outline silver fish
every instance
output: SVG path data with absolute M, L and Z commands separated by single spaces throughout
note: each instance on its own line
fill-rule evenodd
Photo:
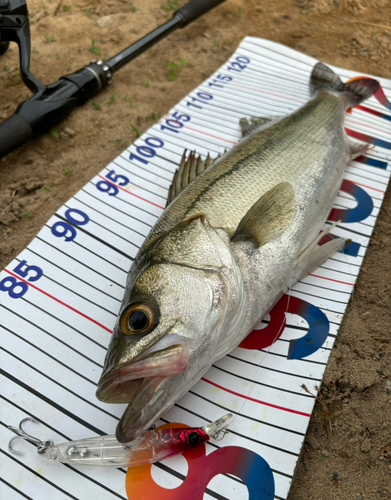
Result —
M 345 239 L 334 239 L 323 245 L 317 245 L 325 232 L 320 233 L 338 192 L 345 167 L 349 159 L 365 151 L 368 146 L 354 147 L 349 144 L 344 129 L 345 111 L 369 97 L 378 89 L 378 82 L 371 79 L 356 79 L 345 84 L 325 65 L 318 63 L 313 69 L 310 84 L 315 97 L 298 111 L 279 120 L 255 119 L 241 121 L 245 136 L 239 144 L 212 164 L 210 159 L 202 161 L 193 154 L 183 162 L 174 178 L 169 197 L 170 203 L 145 241 L 129 272 L 124 298 L 107 354 L 97 393 L 100 400 L 112 403 L 129 403 L 117 427 L 116 436 L 120 442 L 131 441 L 148 428 L 198 381 L 214 362 L 236 347 L 289 288 L 292 284 L 314 270 L 347 243 Z

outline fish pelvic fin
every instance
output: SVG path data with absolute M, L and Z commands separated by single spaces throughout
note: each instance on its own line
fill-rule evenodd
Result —
M 289 227 L 296 205 L 294 191 L 292 185 L 288 182 L 281 182 L 260 197 L 248 211 L 239 224 L 237 229 L 231 240 L 233 242 L 250 240 L 256 247 L 260 247 L 280 236 L 282 232 Z
M 219 159 L 224 155 L 220 154 L 214 159 L 209 156 L 203 161 L 200 155 L 197 156 L 195 151 L 192 151 L 186 160 L 187 149 L 185 150 L 182 157 L 179 167 L 175 173 L 170 187 L 166 207 L 190 184 L 199 176 Z
M 320 62 L 314 66 L 310 79 L 310 86 L 311 94 L 318 95 L 325 92 L 327 93 L 340 94 L 345 103 L 346 109 L 356 106 L 376 93 L 380 85 L 378 81 L 369 77 L 356 77 L 349 80 L 344 84 L 340 78 L 335 74 L 331 68 Z
M 342 250 L 351 243 L 351 239 L 339 238 L 333 239 L 321 245 L 318 243 L 341 221 L 337 221 L 324 230 L 320 232 L 317 236 L 301 253 L 298 258 L 293 275 L 292 285 L 314 271 L 336 253 Z

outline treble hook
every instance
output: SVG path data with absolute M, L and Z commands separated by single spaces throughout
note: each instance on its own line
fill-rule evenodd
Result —
M 21 438 L 37 446 L 38 448 L 38 452 L 41 452 L 54 444 L 53 441 L 47 441 L 45 442 L 36 437 L 32 436 L 25 431 L 22 426 L 25 421 L 31 421 L 35 423 L 39 423 L 40 422 L 30 417 L 28 417 L 21 420 L 19 424 L 19 429 L 13 426 L 7 425 L 7 427 L 17 435 L 10 439 L 8 446 L 9 451 L 14 454 L 21 456 L 24 454 L 12 448 L 12 443 L 16 440 Z

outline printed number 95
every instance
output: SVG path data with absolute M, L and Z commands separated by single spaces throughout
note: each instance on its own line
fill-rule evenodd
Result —
M 117 175 L 114 170 L 111 170 L 105 177 L 112 182 L 101 181 L 96 184 L 97 189 L 102 192 L 106 193 L 110 196 L 116 196 L 119 192 L 119 188 L 112 183 L 114 183 L 120 186 L 125 186 L 129 183 L 129 179 L 122 175 Z

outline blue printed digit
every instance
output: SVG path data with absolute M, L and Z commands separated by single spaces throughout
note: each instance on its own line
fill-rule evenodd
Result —
M 186 122 L 190 120 L 191 119 L 189 115 L 183 114 L 177 113 L 179 112 L 175 112 L 171 115 L 176 119 L 169 118 L 171 119 L 165 119 L 166 121 L 166 125 L 160 125 L 160 127 L 162 131 L 167 130 L 171 132 L 178 133 L 180 129 L 184 126 L 182 122 L 182 121 Z
M 14 269 L 14 272 L 23 278 L 30 282 L 33 282 L 38 280 L 42 277 L 43 273 L 43 270 L 37 266 L 33 265 L 28 265 L 26 260 L 22 260 Z M 33 272 L 33 275 L 28 277 L 28 276 L 30 272 Z M 27 266 L 25 269 L 23 267 Z
M 237 56 L 235 62 L 231 62 L 227 69 L 231 71 L 240 72 L 242 72 L 248 66 L 246 65 L 250 63 L 250 59 L 246 57 L 242 56 Z
M 16 277 L 12 276 L 8 276 L 0 282 L 0 290 L 8 293 L 11 298 L 16 299 L 23 297 L 28 290 L 29 287 L 27 283 L 23 281 L 19 281 Z M 23 260 L 12 270 L 24 279 L 26 279 L 30 282 L 36 281 L 40 279 L 43 275 L 43 271 L 40 267 L 33 265 L 28 265 L 27 261 Z
M 129 183 L 129 179 L 126 177 L 122 175 L 116 174 L 114 170 L 112 170 L 106 175 L 106 179 L 107 178 L 113 182 L 118 184 L 120 186 L 124 186 L 128 184 Z
M 72 241 L 76 238 L 77 232 L 75 226 L 82 226 L 87 224 L 90 220 L 89 216 L 81 210 L 70 208 L 65 213 L 65 217 L 68 222 L 62 221 L 56 223 L 52 226 L 51 231 L 54 236 L 59 237 L 64 237 L 66 242 Z
M 164 142 L 156 137 L 150 137 L 145 140 L 146 146 L 142 145 L 137 147 L 136 150 L 140 155 L 148 158 L 152 158 L 156 156 L 156 152 L 154 148 L 164 147 Z M 131 152 L 130 156 L 130 160 L 134 159 L 146 164 L 150 163 L 139 156 L 132 154 Z
M 66 211 L 65 214 L 66 219 L 71 223 L 75 225 L 80 226 L 86 225 L 89 221 L 89 216 L 80 210 L 72 208 Z M 76 214 L 80 216 L 82 220 L 78 220 L 80 219 L 74 217 L 73 214 Z
M 5 278 L 0 282 L 0 291 L 8 292 L 9 296 L 14 299 L 17 299 L 25 295 L 28 290 L 28 284 L 21 281 L 18 281 L 15 277 L 9 276 Z
M 119 193 L 119 189 L 114 185 L 105 181 L 101 181 L 96 184 L 97 189 L 102 192 L 106 193 L 110 196 L 115 196 Z
M 66 222 L 62 222 L 62 221 L 54 224 L 51 229 L 52 234 L 57 237 L 64 237 L 66 242 L 69 242 L 74 240 L 77 234 L 77 232 L 75 228 L 68 223 Z

